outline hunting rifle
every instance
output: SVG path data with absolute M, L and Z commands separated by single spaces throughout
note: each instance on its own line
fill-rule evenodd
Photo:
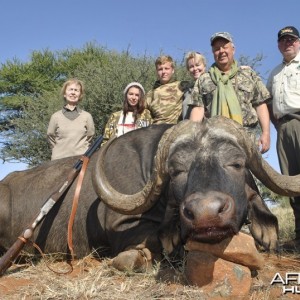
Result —
M 0 259 L 0 276 L 2 276 L 5 272 L 12 264 L 19 254 L 29 239 L 31 238 L 36 227 L 44 218 L 48 213 L 57 201 L 61 198 L 64 193 L 72 183 L 77 176 L 82 167 L 84 157 L 90 158 L 95 151 L 99 148 L 103 140 L 103 136 L 99 136 L 87 151 L 83 155 L 74 165 L 72 169 L 68 175 L 66 180 L 60 187 L 60 188 L 53 193 L 51 195 L 45 202 L 41 208 L 39 213 L 32 223 L 27 227 L 14 243 Z

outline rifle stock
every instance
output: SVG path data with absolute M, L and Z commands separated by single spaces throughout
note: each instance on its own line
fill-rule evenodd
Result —
M 72 183 L 77 176 L 82 166 L 83 160 L 81 157 L 74 165 L 67 178 L 60 188 L 53 193 L 48 198 L 40 210 L 37 216 L 33 221 L 30 226 L 28 226 L 18 238 L 12 246 L 7 250 L 5 254 L 1 256 L 0 261 L 0 276 L 2 276 L 5 272 L 13 263 L 27 242 L 29 238 L 31 238 L 36 227 L 44 218 L 52 208 L 54 205 L 62 196 L 67 189 Z M 99 136 L 92 145 L 82 156 L 90 158 L 95 151 L 99 148 L 103 140 L 103 136 Z
M 0 262 L 0 276 L 2 276 L 8 268 L 12 265 L 14 261 L 18 256 L 27 241 L 28 240 L 24 239 L 18 238 L 15 242 L 3 256 L 1 257 Z

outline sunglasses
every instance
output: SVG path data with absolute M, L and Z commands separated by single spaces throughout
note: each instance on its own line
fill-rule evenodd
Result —
M 298 38 L 287 36 L 285 37 L 283 37 L 278 40 L 278 42 L 282 42 L 282 43 L 284 42 L 293 43 L 297 41 L 298 39 Z

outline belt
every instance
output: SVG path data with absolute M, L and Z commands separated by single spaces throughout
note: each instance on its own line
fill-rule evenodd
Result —
M 299 112 L 295 112 L 290 114 L 287 114 L 277 120 L 279 121 L 277 122 L 281 123 L 289 121 L 295 119 L 300 120 L 300 110 Z

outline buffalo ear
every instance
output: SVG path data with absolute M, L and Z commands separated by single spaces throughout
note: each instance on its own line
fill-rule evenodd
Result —
M 277 217 L 270 211 L 268 207 L 265 203 L 261 196 L 254 180 L 252 176 L 249 171 L 246 181 L 246 191 L 248 202 L 248 218 L 249 222 L 248 226 L 251 234 L 257 243 L 261 246 L 267 251 L 278 251 L 279 247 L 278 240 L 278 234 L 279 230 Z
M 165 216 L 163 221 L 161 225 L 161 229 L 159 232 L 159 238 L 163 247 L 164 251 L 170 256 L 171 252 L 174 256 L 178 250 L 179 252 L 181 248 L 181 246 L 183 243 L 180 236 L 181 233 L 180 228 L 180 224 L 178 207 L 174 207 L 172 204 L 172 201 L 168 201 L 167 208 L 166 206 Z M 172 200 L 175 202 L 175 199 Z

